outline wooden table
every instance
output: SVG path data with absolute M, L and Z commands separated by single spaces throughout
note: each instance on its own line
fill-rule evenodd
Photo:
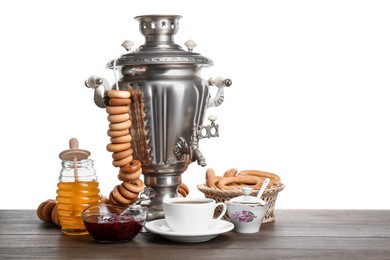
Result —
M 260 233 L 254 234 L 239 234 L 232 231 L 221 235 L 207 242 L 191 244 L 172 242 L 152 233 L 140 233 L 132 242 L 115 244 L 103 244 L 95 242 L 89 235 L 81 236 L 72 236 L 62 235 L 60 229 L 52 224 L 43 223 L 36 216 L 34 210 L 0 210 L 0 259 L 24 259 L 28 258 L 43 259 L 189 259 L 336 259 L 390 259 L 390 210 L 275 210 L 276 222 L 263 224 Z

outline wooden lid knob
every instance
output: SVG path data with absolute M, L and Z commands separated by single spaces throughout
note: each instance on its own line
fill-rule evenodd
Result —
M 59 158 L 62 160 L 73 160 L 75 159 L 79 161 L 80 160 L 86 159 L 90 156 L 90 152 L 87 150 L 80 149 L 78 148 L 79 146 L 78 140 L 75 138 L 71 138 L 69 142 L 69 145 L 70 149 L 62 151 L 59 155 Z

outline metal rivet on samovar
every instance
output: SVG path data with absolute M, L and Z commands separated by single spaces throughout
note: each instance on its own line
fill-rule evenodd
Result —
M 219 133 L 218 124 L 214 123 L 217 117 L 211 116 L 209 125 L 203 125 L 207 108 L 219 106 L 224 101 L 224 88 L 232 84 L 231 80 L 219 77 L 214 79 L 205 80 L 200 77 L 201 69 L 213 65 L 213 60 L 192 51 L 197 44 L 190 39 L 185 44 L 189 51 L 183 50 L 181 46 L 174 43 L 174 35 L 178 32 L 180 16 L 176 15 L 146 15 L 134 17 L 139 23 L 139 29 L 145 37 L 145 43 L 135 50 L 132 50 L 133 42 L 125 41 L 122 45 L 128 52 L 109 62 L 106 67 L 114 70 L 117 81 L 111 87 L 107 80 L 93 75 L 85 81 L 86 86 L 95 89 L 94 101 L 97 107 L 106 108 L 107 91 L 111 89 L 126 90 L 131 93 L 131 101 L 129 112 L 132 123 L 129 129 L 132 136 L 133 157 L 141 162 L 142 166 L 145 185 L 156 190 L 157 194 L 151 201 L 149 205 L 149 220 L 163 218 L 162 203 L 163 198 L 177 197 L 177 190 L 181 182 L 181 175 L 188 167 L 191 162 L 195 161 L 202 166 L 206 166 L 206 161 L 199 149 L 199 139 L 217 137 Z M 212 85 L 218 88 L 215 96 L 211 98 L 209 89 Z

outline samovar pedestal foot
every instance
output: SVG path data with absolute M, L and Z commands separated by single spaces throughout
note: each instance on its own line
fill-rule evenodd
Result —
M 145 220 L 150 221 L 158 219 L 162 219 L 165 218 L 164 212 L 162 206 L 162 205 L 160 206 L 149 206 L 148 208 L 147 219 Z
M 167 175 L 161 174 L 157 175 L 145 174 L 144 182 L 146 186 L 151 188 L 155 190 L 156 194 L 147 205 L 148 207 L 147 221 L 151 221 L 153 220 L 165 218 L 163 207 L 163 200 L 167 198 L 173 198 L 178 197 L 178 188 L 181 183 L 181 174 L 175 174 Z

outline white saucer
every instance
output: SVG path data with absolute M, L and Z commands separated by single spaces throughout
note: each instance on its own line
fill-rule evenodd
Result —
M 210 240 L 214 238 L 220 234 L 225 233 L 231 231 L 234 227 L 233 223 L 223 220 L 214 220 L 213 227 L 206 232 L 200 233 L 181 233 L 172 231 L 169 227 L 164 219 L 159 219 L 151 221 L 145 223 L 145 228 L 149 231 L 153 233 L 158 234 L 170 240 L 178 242 L 190 243 L 203 242 Z

